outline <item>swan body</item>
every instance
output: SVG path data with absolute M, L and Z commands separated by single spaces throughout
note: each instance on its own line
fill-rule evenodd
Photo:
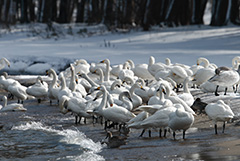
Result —
M 8 86 L 8 91 L 20 101 L 21 100 L 22 102 L 28 98 L 28 94 L 26 93 L 27 87 L 26 87 L 22 85 L 18 82 L 17 81 L 12 84 L 13 85 Z
M 10 66 L 10 62 L 4 57 L 0 59 L 0 71 L 2 69 L 7 65 L 9 68 Z
M 155 75 L 158 71 L 163 70 L 165 70 L 166 65 L 162 63 L 158 62 L 160 63 L 155 63 L 155 58 L 152 56 L 150 56 L 149 60 L 148 69 L 149 73 L 154 77 L 155 77 Z
M 239 82 L 239 75 L 237 71 L 230 69 L 224 68 L 224 69 L 220 67 L 218 68 L 217 68 L 215 72 L 217 73 L 214 76 L 208 80 L 210 82 L 216 85 L 216 89 L 215 94 L 216 96 L 220 95 L 216 92 L 218 92 L 218 87 L 220 86 L 225 87 L 225 94 L 226 96 L 227 89 L 229 86 L 233 86 L 234 85 L 238 82 Z
M 9 78 L 8 79 L 8 74 L 5 72 L 1 73 L 4 74 L 0 76 L 0 84 L 4 90 L 7 90 L 9 85 L 14 84 L 12 83 L 17 81 L 16 80 Z
M 210 65 L 209 61 L 205 58 L 199 58 L 197 61 L 197 65 L 198 65 L 203 62 L 204 63 L 203 67 L 205 68 L 199 68 L 201 69 L 197 70 L 195 74 L 193 75 L 194 79 L 193 83 L 199 86 L 200 85 L 207 81 L 208 80 L 213 76 L 214 76 L 215 72 L 215 68 Z
M 52 102 L 52 100 L 57 99 L 58 99 L 58 93 L 60 89 L 59 87 L 58 89 L 57 82 L 57 75 L 54 69 L 50 68 L 52 69 L 49 69 L 46 73 L 53 78 L 51 82 L 48 87 L 48 96 L 50 100 L 50 105 Z
M 187 103 L 188 106 L 192 106 L 193 102 L 194 102 L 194 98 L 190 92 L 189 88 L 188 87 L 188 82 L 190 81 L 190 77 L 186 77 L 184 81 L 183 88 L 183 93 L 178 95 L 179 99 L 180 98 Z
M 116 123 L 125 123 L 129 121 L 131 119 L 135 117 L 135 114 L 134 114 L 126 109 L 126 108 L 119 106 L 115 106 L 107 107 L 106 109 L 107 95 L 107 91 L 105 87 L 106 86 L 101 85 L 100 89 L 103 91 L 103 98 L 101 103 L 98 109 L 99 110 L 99 114 L 103 116 L 106 119 L 112 121 Z
M 1 112 L 12 111 L 26 111 L 27 109 L 22 106 L 24 105 L 16 103 L 8 104 L 7 103 L 7 97 L 5 96 L 2 97 L 3 102 L 3 106 L 0 110 Z
M 205 107 L 205 111 L 210 119 L 212 120 L 215 125 L 215 134 L 217 134 L 217 122 L 223 122 L 223 134 L 224 132 L 225 126 L 225 122 L 226 122 L 233 118 L 234 116 L 234 114 L 231 109 L 227 104 L 225 104 L 223 100 L 219 100 L 215 103 L 211 103 L 209 104 Z
M 185 139 L 185 131 L 191 127 L 194 122 L 194 116 L 190 113 L 180 108 L 179 108 L 174 112 L 173 112 L 169 115 L 169 119 L 168 126 L 169 127 L 173 130 L 173 136 L 175 141 L 175 132 L 178 130 L 183 130 L 183 139 Z
M 148 68 L 148 64 L 137 64 L 136 66 L 132 60 L 127 60 L 127 61 L 131 67 L 131 69 L 134 73 L 134 75 L 145 80 L 154 80 L 154 77 L 149 73 Z
M 59 96 L 57 96 L 58 100 L 61 100 L 64 95 L 69 96 L 67 97 L 72 97 L 73 95 L 70 89 L 66 86 L 66 82 L 64 77 L 62 73 L 60 73 L 59 79 L 61 82 L 61 88 L 58 93 L 57 95 Z
M 30 86 L 26 89 L 26 93 L 29 95 L 31 95 L 39 99 L 47 97 L 48 93 L 48 85 L 45 81 L 44 83 L 42 79 L 39 75 L 39 77 L 37 77 L 36 82 L 34 85 Z
M 123 107 L 130 111 L 132 111 L 133 107 L 133 105 L 131 101 L 132 101 L 130 94 L 128 91 L 126 91 L 119 94 L 118 102 L 117 100 L 114 100 L 114 102 L 118 105 Z

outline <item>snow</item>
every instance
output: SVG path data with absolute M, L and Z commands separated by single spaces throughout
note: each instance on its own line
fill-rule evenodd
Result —
M 40 24 L 36 25 L 30 31 L 27 26 L 19 26 L 8 31 L 4 30 L 0 30 L 0 57 L 5 57 L 12 63 L 10 68 L 4 67 L 8 72 L 18 74 L 43 74 L 47 69 L 52 68 L 59 72 L 67 67 L 69 63 L 73 63 L 77 59 L 86 59 L 89 63 L 98 62 L 106 58 L 110 59 L 112 65 L 121 64 L 131 58 L 135 64 L 145 63 L 148 64 L 149 57 L 154 56 L 157 62 L 165 62 L 165 58 L 170 58 L 173 63 L 181 63 L 192 66 L 196 63 L 197 58 L 202 57 L 207 58 L 210 62 L 220 66 L 231 66 L 231 61 L 233 57 L 240 55 L 240 31 L 238 26 L 213 27 L 207 26 L 189 26 L 173 28 L 161 28 L 156 27 L 147 33 L 140 30 L 136 30 L 127 32 L 108 32 L 103 25 L 98 25 L 89 27 L 85 25 L 72 25 L 70 26 L 54 24 L 58 30 L 56 36 L 50 32 L 44 33 L 46 25 Z M 36 29 L 38 34 L 32 34 Z M 70 28 L 71 32 L 69 33 Z

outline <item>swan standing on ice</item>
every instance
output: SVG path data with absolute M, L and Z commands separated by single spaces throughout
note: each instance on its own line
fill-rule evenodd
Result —
M 177 109 L 177 110 L 169 115 L 169 120 L 168 125 L 173 131 L 173 136 L 175 141 L 176 137 L 176 133 L 174 133 L 178 130 L 183 130 L 183 139 L 185 139 L 185 134 L 186 130 L 190 128 L 194 122 L 194 117 L 191 113 L 187 112 L 184 110 L 180 108 Z
M 219 96 L 218 91 L 219 86 L 221 86 L 225 87 L 225 91 L 224 95 L 226 95 L 228 87 L 235 85 L 239 80 L 239 76 L 238 72 L 227 67 L 220 67 L 215 70 L 215 74 L 212 78 L 211 77 L 208 81 L 216 85 L 215 95 L 218 96 Z
M 226 122 L 233 118 L 234 116 L 234 114 L 231 109 L 227 104 L 225 104 L 223 100 L 219 100 L 215 103 L 212 103 L 208 104 L 205 108 L 205 110 L 208 116 L 213 122 L 215 125 L 215 134 L 217 134 L 217 122 L 223 122 L 223 128 L 222 133 L 224 133 L 225 127 L 225 122 Z
M 7 104 L 7 98 L 8 97 L 4 96 L 2 97 L 3 105 L 3 106 L 0 110 L 1 112 L 10 111 L 26 111 L 27 109 L 22 106 L 24 105 L 17 103 Z
M 42 79 L 39 75 L 36 80 L 36 83 L 34 85 L 30 86 L 26 89 L 27 94 L 35 97 L 38 99 L 38 103 L 42 102 L 41 101 L 41 98 L 43 98 L 47 97 L 48 93 L 48 85 L 45 81 L 44 83 Z
M 3 57 L 3 58 L 0 59 L 0 71 L 2 69 L 7 65 L 9 67 L 10 67 L 10 63 L 7 59 Z

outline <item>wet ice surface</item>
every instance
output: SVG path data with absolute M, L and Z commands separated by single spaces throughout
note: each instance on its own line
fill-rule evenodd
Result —
M 239 105 L 240 101 L 238 94 L 230 94 L 223 96 L 216 97 L 211 93 L 203 93 L 197 90 L 191 92 L 197 97 L 201 97 L 203 101 L 209 103 L 221 99 L 230 105 L 236 115 L 234 122 L 227 124 L 224 135 L 221 132 L 222 124 L 218 124 L 219 135 L 215 135 L 213 125 L 206 115 L 199 115 L 195 117 L 195 121 L 191 129 L 187 131 L 185 140 L 182 139 L 182 132 L 177 133 L 176 140 L 174 141 L 171 133 L 167 133 L 167 138 L 159 138 L 159 134 L 158 130 L 152 130 L 152 137 L 148 138 L 148 131 L 140 138 L 141 130 L 131 130 L 127 138 L 127 144 L 123 145 L 118 148 L 109 148 L 99 143 L 106 137 L 106 133 L 103 129 L 103 126 L 99 124 L 93 124 L 91 119 L 87 120 L 87 124 L 74 125 L 74 117 L 70 114 L 64 115 L 60 113 L 57 105 L 50 106 L 48 100 L 45 100 L 39 105 L 36 100 L 25 100 L 24 107 L 28 109 L 27 112 L 16 112 L 0 113 L 0 128 L 2 125 L 0 136 L 0 160 L 33 160 L 33 158 L 39 160 L 92 160 L 181 160 L 240 160 L 240 154 L 236 153 L 231 153 L 232 149 L 240 148 L 239 144 L 240 136 L 240 126 L 236 125 L 239 120 L 238 115 L 240 111 Z M 236 143 L 231 146 L 226 144 L 231 141 Z M 227 142 L 224 146 L 218 144 Z M 11 102 L 16 102 L 16 100 L 12 100 Z

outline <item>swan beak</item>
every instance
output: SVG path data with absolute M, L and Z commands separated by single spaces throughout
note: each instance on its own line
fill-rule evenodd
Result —
M 100 63 L 104 63 L 106 61 L 103 60 L 101 61 L 100 62 Z
M 173 73 L 173 76 L 177 75 L 175 74 L 177 73 Z
M 129 99 L 132 103 L 134 101 L 129 97 Z
M 47 69 L 46 71 L 46 75 L 50 74 L 49 73 Z
M 162 91 L 166 96 L 166 93 L 164 89 L 162 89 Z
M 142 85 L 140 89 L 144 91 L 147 91 L 142 87 Z
M 10 64 L 8 66 L 10 69 Z
M 111 108 L 113 105 L 114 104 L 110 104 Z
M 74 80 L 76 81 L 76 84 L 78 84 L 78 79 Z
M 198 62 L 197 65 L 200 65 Z

